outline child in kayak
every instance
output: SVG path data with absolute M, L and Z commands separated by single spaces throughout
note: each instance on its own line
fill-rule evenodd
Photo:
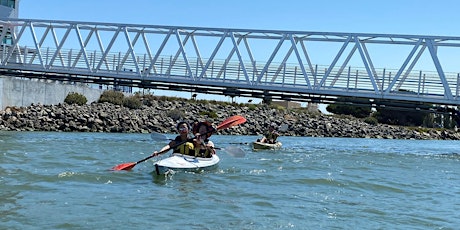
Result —
M 193 128 L 193 132 L 195 135 L 194 143 L 195 145 L 195 156 L 200 157 L 210 157 L 214 154 L 215 154 L 214 144 L 213 142 L 209 140 L 209 138 L 215 130 L 209 122 L 205 121 L 203 122 L 198 122 Z

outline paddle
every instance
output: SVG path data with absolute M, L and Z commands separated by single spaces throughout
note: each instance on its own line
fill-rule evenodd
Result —
M 243 117 L 239 115 L 235 115 L 227 119 L 220 124 L 217 128 L 218 129 L 226 129 L 224 128 L 235 126 L 243 123 L 247 120 Z M 174 139 L 169 139 L 163 134 L 155 132 L 152 132 L 150 135 L 152 140 L 157 141 L 170 141 Z
M 172 140 L 170 139 L 169 139 L 164 135 L 160 133 L 152 132 L 151 135 L 151 139 L 155 141 L 163 141 Z
M 284 132 L 288 130 L 289 126 L 290 125 L 284 124 L 280 126 L 279 130 L 280 132 Z
M 243 157 L 245 156 L 245 152 L 241 149 L 238 147 L 230 146 L 229 146 L 222 148 L 214 147 L 214 149 L 218 150 L 222 150 L 226 152 L 230 155 L 234 157 Z M 160 141 L 171 140 L 173 139 L 167 139 L 167 137 L 162 134 L 158 133 L 154 133 L 156 134 L 152 135 L 152 139 L 155 141 Z M 250 143 L 235 143 L 238 144 L 244 144 L 248 145 Z
M 188 141 L 192 141 L 191 140 L 190 138 L 189 140 L 183 141 L 173 146 L 172 147 L 151 155 L 143 159 L 136 162 L 133 162 L 120 164 L 112 168 L 112 170 L 117 170 L 115 171 L 124 170 L 130 170 L 138 164 L 150 159 L 151 158 L 162 154 L 183 144 Z M 245 118 L 239 115 L 235 115 L 235 116 L 230 117 L 225 120 L 217 126 L 216 130 L 210 131 L 211 133 L 216 132 L 223 129 L 229 128 L 236 125 L 246 122 Z
M 234 157 L 240 158 L 245 156 L 245 152 L 240 148 L 233 146 L 228 146 L 224 148 L 224 152 L 225 151 L 229 154 Z

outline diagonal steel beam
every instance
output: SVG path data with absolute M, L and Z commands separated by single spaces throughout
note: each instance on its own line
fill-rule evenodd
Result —
M 293 35 L 292 37 L 292 33 L 289 37 L 291 41 L 291 44 L 294 49 L 296 56 L 300 66 L 302 73 L 307 84 L 308 89 L 311 90 L 312 88 L 309 77 L 308 76 L 307 72 L 304 65 L 299 52 L 296 45 L 296 40 L 295 42 Z

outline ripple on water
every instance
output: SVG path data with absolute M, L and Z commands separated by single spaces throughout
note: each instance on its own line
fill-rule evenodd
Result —
M 143 159 L 153 150 L 164 146 L 163 142 L 148 141 L 149 134 L 53 133 L 0 133 L 2 141 L 0 145 L 0 203 L 2 203 L 0 219 L 2 227 L 14 229 L 29 229 L 37 226 L 49 229 L 65 228 L 88 229 L 115 228 L 126 225 L 128 218 L 131 229 L 161 228 L 174 229 L 185 226 L 200 229 L 274 229 L 278 228 L 311 229 L 340 229 L 344 226 L 357 226 L 361 228 L 394 229 L 456 229 L 459 222 L 452 212 L 458 205 L 454 198 L 460 195 L 460 185 L 459 157 L 455 153 L 458 148 L 458 142 L 374 140 L 361 139 L 282 137 L 283 149 L 279 151 L 264 151 L 252 152 L 249 145 L 239 146 L 246 154 L 242 157 L 234 157 L 222 151 L 219 167 L 214 170 L 197 173 L 187 173 L 179 172 L 164 176 L 152 175 L 154 159 L 138 164 L 132 171 L 110 171 L 114 165 Z M 213 142 L 220 147 L 225 147 L 236 141 L 246 142 L 257 137 L 214 135 Z

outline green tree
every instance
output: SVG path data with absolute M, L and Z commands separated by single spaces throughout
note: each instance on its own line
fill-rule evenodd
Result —
M 381 123 L 394 125 L 415 126 L 420 126 L 424 124 L 425 117 L 430 114 L 423 111 L 412 110 L 408 111 L 403 111 L 397 108 L 384 108 L 378 107 L 376 113 L 372 116 L 376 117 L 380 124 Z

